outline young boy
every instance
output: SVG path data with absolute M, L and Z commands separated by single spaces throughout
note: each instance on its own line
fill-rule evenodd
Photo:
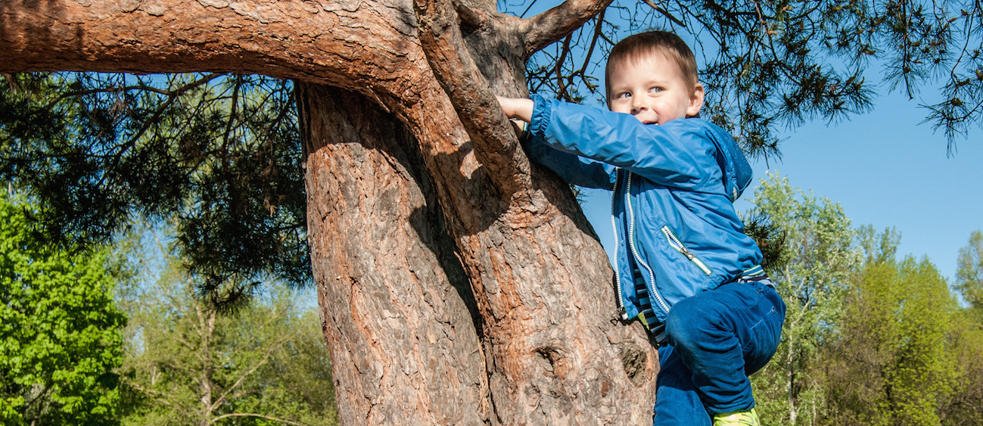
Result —
M 660 365 L 654 419 L 655 425 L 759 425 L 748 376 L 766 365 L 778 346 L 786 306 L 759 265 L 762 255 L 754 241 L 743 233 L 743 226 L 732 205 L 751 178 L 749 165 L 730 134 L 697 117 L 703 103 L 704 89 L 697 79 L 696 60 L 687 45 L 673 33 L 654 31 L 630 36 L 613 47 L 606 68 L 608 111 L 550 100 L 534 95 L 531 99 L 498 98 L 507 116 L 530 123 L 522 142 L 531 159 L 551 168 L 568 182 L 587 187 L 613 189 L 613 218 L 617 250 L 615 273 L 623 319 L 639 316 L 659 346 Z

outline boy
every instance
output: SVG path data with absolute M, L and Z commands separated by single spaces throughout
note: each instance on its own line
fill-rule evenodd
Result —
M 687 45 L 673 33 L 654 31 L 632 35 L 614 46 L 606 66 L 608 111 L 550 100 L 535 95 L 530 99 L 498 98 L 507 116 L 531 124 L 523 143 L 531 159 L 551 168 L 568 182 L 587 187 L 613 189 L 613 217 L 617 250 L 615 273 L 623 319 L 639 317 L 659 346 L 660 365 L 654 421 L 658 425 L 759 425 L 748 376 L 766 365 L 778 346 L 786 306 L 759 265 L 762 255 L 754 241 L 743 233 L 743 226 L 732 205 L 751 178 L 749 165 L 729 133 L 696 117 L 703 104 L 704 89 L 697 79 L 695 59 Z

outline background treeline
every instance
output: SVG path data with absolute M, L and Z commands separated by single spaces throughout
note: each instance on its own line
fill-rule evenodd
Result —
M 273 280 L 235 311 L 221 312 L 194 291 L 196 278 L 174 255 L 159 232 L 166 224 L 151 228 L 135 227 L 128 237 L 113 245 L 58 248 L 31 230 L 29 215 L 37 210 L 29 201 L 3 190 L 0 194 L 0 376 L 0 425 L 208 425 L 337 424 L 328 352 L 324 344 L 311 291 L 299 292 Z
M 781 345 L 771 363 L 753 378 L 763 423 L 780 425 L 960 425 L 983 424 L 983 304 L 983 234 L 975 231 L 959 254 L 956 282 L 948 281 L 927 258 L 898 257 L 896 252 L 901 236 L 891 229 L 878 232 L 868 226 L 854 227 L 837 203 L 794 189 L 785 177 L 771 176 L 755 191 L 753 208 L 745 217 L 769 256 L 768 272 L 777 282 L 788 307 Z

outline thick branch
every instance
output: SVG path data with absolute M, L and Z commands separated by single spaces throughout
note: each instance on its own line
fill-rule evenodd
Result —
M 531 18 L 524 20 L 518 29 L 519 34 L 524 34 L 525 57 L 527 58 L 537 51 L 561 39 L 578 28 L 608 6 L 613 0 L 567 0 L 562 4 Z
M 473 144 L 475 156 L 488 170 L 489 176 L 502 194 L 511 194 L 530 187 L 529 162 L 518 147 L 518 142 L 501 108 L 467 49 L 458 24 L 459 18 L 450 0 L 415 0 L 414 5 L 418 16 L 420 41 L 429 64 L 442 88 L 446 92 Z M 465 16 L 473 20 L 475 11 L 465 8 L 469 13 Z
M 0 73 L 43 71 L 79 71 L 157 73 L 214 71 L 259 74 L 343 86 L 378 86 L 380 81 L 396 86 L 407 85 L 402 77 L 419 57 L 414 55 L 419 50 L 406 42 L 414 32 L 414 17 L 408 2 L 391 5 L 343 0 L 281 2 L 257 0 L 134 0 L 112 1 L 55 0 L 39 2 L 31 0 L 0 1 Z

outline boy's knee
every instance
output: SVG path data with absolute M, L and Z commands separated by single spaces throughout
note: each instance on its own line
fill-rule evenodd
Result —
M 696 339 L 698 339 L 703 330 L 707 327 L 709 318 L 699 309 L 695 309 L 692 298 L 679 301 L 670 311 L 667 316 L 666 323 L 666 330 L 671 343 L 677 347 L 688 347 Z

